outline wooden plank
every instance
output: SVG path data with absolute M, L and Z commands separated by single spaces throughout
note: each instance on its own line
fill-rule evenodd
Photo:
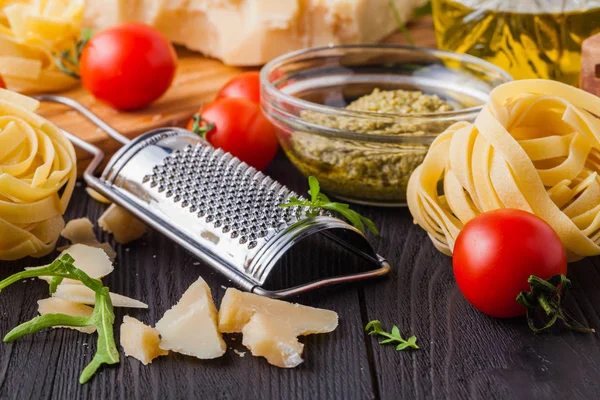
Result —
M 422 230 L 413 223 L 408 209 L 392 210 L 367 209 L 364 213 L 379 223 L 382 236 L 376 250 L 387 257 L 393 269 L 389 279 L 364 287 L 368 319 L 379 319 L 387 329 L 396 323 L 405 336 L 416 334 L 421 350 L 398 352 L 392 347 L 379 346 L 374 339 L 370 342 L 374 356 L 378 389 L 383 399 L 409 398 L 413 399 L 446 398 L 598 398 L 600 390 L 598 358 L 600 354 L 597 335 L 587 335 L 561 331 L 537 335 L 530 331 L 523 318 L 504 320 L 488 317 L 475 310 L 461 295 L 454 281 L 450 258 L 438 252 Z M 575 287 L 568 299 L 568 309 L 591 326 L 600 327 L 599 309 L 600 293 L 598 289 L 600 259 L 595 257 L 570 265 L 570 276 Z
M 164 96 L 148 108 L 133 112 L 119 112 L 97 101 L 81 87 L 76 88 L 60 94 L 79 101 L 126 136 L 132 138 L 146 131 L 167 126 L 183 126 L 198 108 L 212 100 L 220 87 L 229 79 L 239 73 L 242 69 L 226 66 L 216 60 L 203 57 L 197 53 L 179 50 L 180 59 L 177 74 L 172 86 Z M 63 106 L 47 103 L 40 110 L 41 114 L 64 129 L 103 149 L 107 156 L 111 155 L 121 146 L 94 125 L 73 111 Z M 431 19 L 427 17 L 413 22 L 409 26 L 411 34 L 417 45 L 434 48 L 435 42 Z M 407 44 L 406 38 L 399 32 L 385 39 L 385 43 Z M 89 154 L 78 150 L 79 170 L 83 170 L 91 158 Z
M 173 353 L 146 366 L 122 354 L 121 365 L 105 368 L 87 385 L 79 385 L 76 378 L 93 355 L 96 337 L 64 329 L 43 332 L 9 344 L 0 344 L 0 398 L 150 398 L 169 399 L 192 398 L 245 398 L 256 399 L 269 398 L 314 399 L 320 398 L 359 399 L 375 398 L 364 340 L 358 295 L 356 287 L 343 287 L 307 295 L 297 300 L 308 305 L 333 309 L 340 314 L 340 326 L 333 334 L 305 336 L 305 363 L 292 371 L 269 366 L 264 359 L 252 357 L 242 345 L 240 335 L 233 335 L 226 339 L 229 347 L 247 353 L 242 359 L 231 349 L 220 359 L 202 361 Z M 201 275 L 211 287 L 215 299 L 221 299 L 229 282 L 158 233 L 152 231 L 143 239 L 126 247 L 116 246 L 118 256 L 115 270 L 105 281 L 112 291 L 143 300 L 149 304 L 149 310 L 130 310 L 116 309 L 116 323 L 118 327 L 124 315 L 128 314 L 152 325 L 175 303 L 188 286 Z M 0 329 L 3 334 L 18 324 L 36 315 L 36 300 L 47 296 L 47 285 L 39 281 L 16 284 L 0 294 Z M 82 188 L 78 187 L 66 218 L 87 217 L 95 221 L 105 207 L 89 199 Z M 271 175 L 298 187 L 305 181 L 283 157 L 279 157 L 269 169 Z M 28 260 L 14 263 L 2 262 L 2 278 L 32 262 Z M 293 266 L 300 271 L 307 266 L 325 262 L 334 263 L 340 260 L 321 260 L 309 252 L 306 263 L 297 263 Z M 102 241 L 111 238 L 101 234 Z

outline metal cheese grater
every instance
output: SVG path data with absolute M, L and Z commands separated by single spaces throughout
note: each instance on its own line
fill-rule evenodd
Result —
M 326 214 L 308 219 L 299 208 L 278 208 L 292 196 L 300 197 L 282 185 L 227 153 L 214 148 L 197 135 L 180 128 L 165 128 L 148 132 L 131 141 L 76 101 L 65 97 L 45 95 L 37 96 L 39 100 L 61 103 L 76 110 L 124 145 L 111 159 L 100 178 L 93 176 L 104 157 L 102 150 L 66 132 L 65 133 L 75 145 L 93 154 L 94 158 L 84 173 L 84 178 L 88 185 L 191 252 L 245 290 L 272 297 L 283 297 L 298 294 L 317 287 L 385 275 L 391 267 L 384 259 L 375 253 L 362 233 L 345 222 Z M 329 270 L 322 266 L 307 265 L 304 271 L 284 271 L 279 264 L 291 249 L 302 242 L 317 236 L 325 237 L 348 253 L 348 249 L 362 260 L 358 267 L 351 270 Z M 295 277 L 283 282 L 277 274 Z

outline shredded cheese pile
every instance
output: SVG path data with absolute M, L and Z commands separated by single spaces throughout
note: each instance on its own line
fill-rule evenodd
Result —
M 61 71 L 55 64 L 53 56 L 64 50 L 69 50 L 73 49 L 80 36 L 84 5 L 82 0 L 6 0 L 0 2 L 0 75 L 5 81 L 9 89 L 23 93 L 34 93 L 58 91 L 66 89 L 77 84 L 77 80 L 70 77 Z
M 39 103 L 35 100 L 0 88 L 0 260 L 14 260 L 28 256 L 41 257 L 54 250 L 56 242 L 64 225 L 63 215 L 71 197 L 76 180 L 76 155 L 72 145 L 57 127 L 35 113 Z
M 600 253 L 600 120 L 593 115 L 600 116 L 600 98 L 562 83 L 544 80 L 525 80 L 503 84 L 491 92 L 490 99 L 473 123 L 459 122 L 450 127 L 435 140 L 423 162 L 412 174 L 408 187 L 408 205 L 416 223 L 426 230 L 434 245 L 445 254 L 451 255 L 456 238 L 464 224 L 482 212 L 503 208 L 516 208 L 536 214 L 550 224 L 561 238 L 570 261 Z

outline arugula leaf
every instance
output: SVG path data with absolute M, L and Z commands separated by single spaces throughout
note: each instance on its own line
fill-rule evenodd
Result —
M 379 344 L 396 344 L 397 342 L 396 350 L 401 351 L 409 348 L 416 349 L 420 348 L 416 343 L 417 339 L 416 336 L 412 336 L 405 340 L 401 335 L 399 329 L 395 324 L 392 328 L 391 333 L 386 332 L 383 328 L 379 320 L 373 320 L 368 323 L 365 328 L 369 335 L 376 335 L 381 336 L 387 338 L 380 341 L 379 340 Z
M 350 209 L 349 204 L 335 202 L 331 202 L 327 196 L 320 192 L 320 185 L 316 177 L 310 175 L 308 179 L 310 191 L 308 192 L 312 200 L 301 200 L 295 197 L 289 197 L 288 202 L 279 205 L 280 208 L 293 207 L 307 207 L 306 213 L 307 217 L 314 217 L 318 216 L 321 209 L 337 212 L 347 219 L 353 226 L 363 233 L 365 233 L 365 225 L 374 235 L 380 235 L 373 221 L 365 217 Z
M 57 285 L 65 278 L 77 280 L 95 292 L 95 304 L 93 314 L 88 317 L 78 317 L 61 314 L 48 314 L 36 317 L 29 321 L 21 324 L 10 331 L 3 339 L 5 343 L 14 341 L 26 335 L 36 333 L 47 328 L 57 326 L 72 326 L 79 327 L 95 325 L 98 335 L 97 350 L 92 360 L 81 373 L 79 380 L 81 384 L 86 383 L 96 372 L 102 364 L 115 364 L 119 362 L 119 354 L 115 344 L 113 326 L 115 318 L 108 288 L 104 286 L 100 280 L 91 278 L 83 271 L 73 265 L 74 260 L 69 254 L 65 254 L 47 266 L 23 271 L 9 277 L 0 282 L 0 291 L 12 284 L 22 279 L 44 276 L 51 276 L 50 289 L 52 294 Z

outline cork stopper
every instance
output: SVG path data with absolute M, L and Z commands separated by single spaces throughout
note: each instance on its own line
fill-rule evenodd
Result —
M 597 96 L 600 96 L 600 34 L 593 35 L 585 40 L 582 45 L 582 65 L 580 77 L 580 88 Z

